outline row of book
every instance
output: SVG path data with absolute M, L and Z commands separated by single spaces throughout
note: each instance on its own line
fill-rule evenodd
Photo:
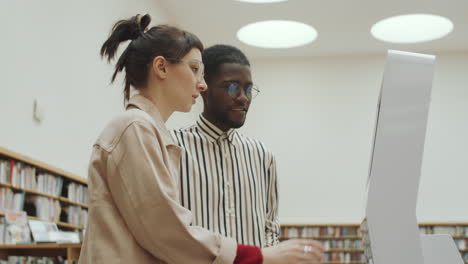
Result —
M 36 168 L 17 161 L 11 160 L 7 161 L 3 159 L 0 163 L 0 178 L 2 183 L 11 184 L 15 186 L 26 188 L 26 186 L 31 186 L 34 184 L 36 173 Z
M 25 212 L 19 212 L 5 211 L 5 217 L 0 217 L 0 244 L 15 244 L 18 242 L 25 242 L 29 243 L 31 241 L 30 232 L 28 227 L 27 218 Z
M 19 211 L 23 210 L 23 207 L 25 198 L 25 194 L 24 192 L 16 193 L 11 190 L 12 189 L 0 187 L 0 210 L 8 210 Z
M 73 224 L 74 225 L 86 227 L 88 218 L 88 211 L 79 206 L 73 206 L 71 205 L 64 208 L 64 210 L 67 215 L 67 220 L 66 218 L 67 223 Z
M 35 167 L 26 164 L 18 161 L 12 160 L 0 160 L 0 182 L 10 184 L 15 187 L 33 190 L 38 192 L 47 194 L 55 196 L 60 196 L 62 192 L 63 178 L 44 172 L 37 172 Z
M 2 183 L 6 183 L 10 184 L 11 180 L 11 179 L 10 160 L 6 160 L 0 159 L 0 182 Z
M 448 234 L 452 236 L 458 237 L 462 237 L 463 236 L 468 237 L 468 226 L 458 225 L 454 225 L 456 226 L 424 226 L 420 227 L 420 233 L 423 234 Z
M 361 231 L 359 227 L 337 227 L 330 226 L 326 227 L 282 227 L 282 236 L 286 238 L 294 238 L 317 237 L 339 237 L 354 236 L 361 237 L 362 235 Z M 460 225 L 453 226 L 424 226 L 420 227 L 420 234 L 448 234 L 455 237 L 468 237 L 468 226 Z
M 88 191 L 87 187 L 81 184 L 75 183 L 69 183 L 67 187 L 67 198 L 75 202 L 87 204 L 88 202 Z
M 26 256 L 8 256 L 8 260 L 0 260 L 0 264 L 73 264 L 77 263 L 77 261 L 73 261 L 67 260 L 62 257 L 48 257 Z
M 362 249 L 362 242 L 360 239 L 356 239 L 352 240 L 350 239 L 347 239 L 343 240 L 327 240 L 321 241 L 323 244 L 326 250 L 335 249 Z
M 359 227 L 352 226 L 348 227 L 330 226 L 325 226 L 321 227 L 282 227 L 282 236 L 288 238 L 295 238 L 318 237 L 333 237 L 354 236 L 361 236 L 361 232 Z
M 56 223 L 47 221 L 32 219 L 28 219 L 25 211 L 16 212 L 12 211 L 5 211 L 5 216 L 0 218 L 0 244 L 17 244 L 44 243 L 80 243 L 82 239 L 80 231 L 69 231 L 59 230 Z
M 461 239 L 454 239 L 454 241 L 456 244 L 459 250 L 467 250 L 468 248 L 467 249 L 468 242 L 468 238 L 465 238 Z
M 34 216 L 47 221 L 56 222 L 63 221 L 71 224 L 85 227 L 88 219 L 88 211 L 80 206 L 75 206 L 71 205 L 62 207 L 62 206 L 58 200 L 38 195 L 27 195 L 23 192 L 14 193 L 11 189 L 0 187 L 0 211 L 10 210 L 18 212 L 24 210 L 25 210 L 29 216 Z
M 42 196 L 34 195 L 30 195 L 26 197 L 25 209 L 27 214 L 31 216 L 35 216 L 41 219 L 53 222 L 58 222 L 60 218 L 61 208 L 59 201 L 54 199 Z
M 43 220 L 54 222 L 65 222 L 70 224 L 80 226 L 85 228 L 87 223 L 88 217 L 88 210 L 79 206 L 69 205 L 65 206 L 61 206 L 60 202 L 54 199 L 41 196 L 37 196 L 31 195 L 26 198 L 25 208 L 24 209 L 27 213 L 29 215 L 35 216 Z
M 360 262 L 365 263 L 365 258 L 363 253 L 361 252 L 326 252 L 325 254 L 324 261 L 327 262 L 339 262 L 343 263 Z

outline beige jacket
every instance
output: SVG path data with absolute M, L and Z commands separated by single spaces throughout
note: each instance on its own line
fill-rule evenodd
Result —
M 237 246 L 233 239 L 220 236 L 199 227 L 192 226 L 192 213 L 180 205 L 178 188 L 179 168 L 181 148 L 175 145 L 158 110 L 152 102 L 140 95 L 136 95 L 129 100 L 127 111 L 109 123 L 94 145 L 89 168 L 89 218 L 81 253 L 79 263 L 174 263 L 178 264 L 205 263 L 233 263 Z

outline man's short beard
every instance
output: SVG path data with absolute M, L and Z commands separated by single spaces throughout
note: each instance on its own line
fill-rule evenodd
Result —
M 244 125 L 245 121 L 244 119 L 241 123 L 228 121 L 231 123 L 229 123 L 229 127 L 237 129 L 238 128 L 242 127 Z
M 243 126 L 245 122 L 245 119 L 240 122 L 237 122 L 230 120 L 227 112 L 223 112 L 225 113 L 220 113 L 219 117 L 219 121 L 223 122 L 221 123 L 223 124 L 230 128 L 235 128 L 235 129 L 239 128 Z

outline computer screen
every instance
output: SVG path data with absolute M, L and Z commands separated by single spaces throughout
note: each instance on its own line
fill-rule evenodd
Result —
M 366 218 L 363 224 L 363 241 L 366 255 L 370 263 L 379 264 L 423 264 L 423 258 L 416 216 L 416 205 L 421 169 L 434 70 L 435 57 L 431 55 L 420 54 L 397 51 L 388 51 L 381 87 L 377 110 L 377 116 L 370 164 L 367 193 Z

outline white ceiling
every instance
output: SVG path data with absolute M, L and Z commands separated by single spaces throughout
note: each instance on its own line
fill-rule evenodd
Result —
M 233 45 L 238 47 L 253 58 L 325 56 L 367 54 L 383 53 L 388 49 L 395 49 L 418 52 L 431 53 L 453 51 L 468 50 L 468 0 L 370 0 L 291 0 L 284 2 L 269 4 L 254 4 L 229 0 L 157 0 L 157 4 L 167 12 L 170 22 L 198 35 L 206 46 L 220 43 Z M 427 13 L 440 15 L 449 18 L 454 24 L 454 31 L 445 38 L 422 44 L 390 44 L 381 42 L 375 39 L 370 35 L 369 30 L 374 23 L 384 18 L 409 13 Z M 264 49 L 251 47 L 239 41 L 236 37 L 236 31 L 244 25 L 257 21 L 279 19 L 296 20 L 313 26 L 318 32 L 318 37 L 316 41 L 306 46 L 290 49 Z

